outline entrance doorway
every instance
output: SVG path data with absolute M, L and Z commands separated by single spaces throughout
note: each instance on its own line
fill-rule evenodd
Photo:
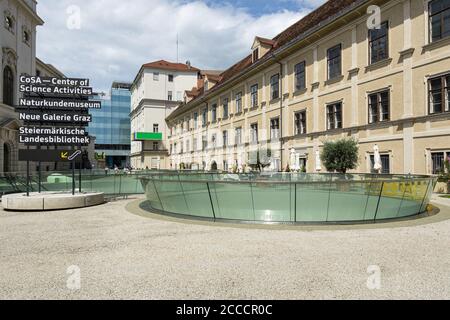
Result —
M 6 173 L 10 172 L 11 168 L 10 169 L 11 159 L 11 148 L 8 143 L 4 143 L 3 148 L 3 172 Z

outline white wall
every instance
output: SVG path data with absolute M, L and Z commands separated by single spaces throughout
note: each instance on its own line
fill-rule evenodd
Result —
M 0 48 L 12 48 L 16 53 L 18 58 L 17 62 L 17 70 L 14 70 L 16 83 L 16 88 L 18 88 L 18 75 L 24 73 L 34 75 L 36 64 L 35 60 L 36 48 L 36 23 L 25 9 L 20 6 L 17 1 L 0 1 Z M 5 28 L 5 19 L 4 12 L 8 11 L 15 17 L 15 23 L 14 34 L 13 34 Z M 22 41 L 23 29 L 24 25 L 31 33 L 31 40 L 29 45 Z M 3 86 L 3 69 L 5 66 L 1 65 L 0 90 L 0 101 L 3 101 L 3 94 L 2 90 Z M 29 4 L 34 7 L 34 1 L 28 0 Z
M 135 110 L 143 99 L 154 100 L 154 102 L 145 104 L 142 108 L 131 120 L 131 129 L 132 133 L 141 132 L 153 132 L 153 124 L 159 124 L 159 130 L 163 135 L 163 141 L 159 149 L 169 150 L 168 136 L 169 132 L 165 120 L 168 115 L 176 109 L 168 101 L 168 92 L 172 90 L 172 101 L 182 101 L 183 97 L 185 91 L 197 86 L 197 71 L 187 72 L 180 72 L 145 68 L 132 90 L 132 110 Z M 131 141 L 131 153 L 135 154 L 142 151 L 142 142 Z M 159 72 L 158 81 L 154 80 L 154 73 Z M 170 75 L 174 76 L 173 82 L 168 81 Z M 146 147 L 150 148 L 151 143 L 147 143 Z M 134 167 L 140 167 L 136 163 Z M 145 169 L 145 160 L 143 166 Z

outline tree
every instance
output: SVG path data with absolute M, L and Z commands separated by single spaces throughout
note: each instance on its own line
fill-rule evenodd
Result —
M 271 162 L 271 160 L 272 152 L 270 148 L 258 148 L 249 152 L 249 162 L 248 164 L 253 170 L 257 170 L 261 172 L 263 168 L 270 166 Z
M 448 159 L 444 161 L 444 166 L 439 174 L 438 179 L 439 182 L 443 182 L 447 184 L 447 193 L 450 193 L 450 159 Z
M 321 155 L 321 159 L 323 164 L 328 172 L 332 172 L 345 173 L 349 170 L 356 169 L 358 165 L 358 157 L 359 151 L 358 142 L 354 139 L 338 139 L 340 140 L 326 142 L 324 145 L 323 151 Z

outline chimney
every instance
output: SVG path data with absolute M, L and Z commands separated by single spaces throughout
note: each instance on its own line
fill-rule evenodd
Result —
M 190 70 L 191 67 L 191 63 L 188 59 L 186 62 L 186 64 Z

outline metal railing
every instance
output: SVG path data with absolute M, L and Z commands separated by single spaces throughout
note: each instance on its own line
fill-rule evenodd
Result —
M 176 172 L 155 172 L 140 177 L 146 193 L 149 209 L 171 214 L 214 220 L 227 220 L 251 222 L 301 223 L 318 222 L 349 222 L 356 221 L 373 222 L 386 219 L 400 218 L 418 215 L 426 211 L 436 182 L 435 177 L 404 175 L 342 174 L 298 174 L 294 173 L 242 174 Z
M 75 184 L 76 190 L 80 190 L 80 186 L 82 192 L 102 192 L 109 196 L 124 196 L 136 194 L 143 194 L 144 191 L 140 182 L 139 177 L 146 172 L 142 172 L 124 173 L 123 171 L 116 173 L 112 170 L 107 173 L 104 171 L 95 171 L 87 170 L 81 172 L 81 187 L 80 184 L 80 177 L 77 170 L 75 178 Z M 38 192 L 40 188 L 42 192 L 72 192 L 72 171 L 64 171 L 62 172 L 41 172 L 41 181 L 39 189 L 39 179 L 38 173 L 30 174 L 29 181 L 30 192 Z M 27 177 L 26 173 L 9 173 L 0 175 L 0 196 L 7 194 L 18 193 L 25 193 L 27 190 Z

